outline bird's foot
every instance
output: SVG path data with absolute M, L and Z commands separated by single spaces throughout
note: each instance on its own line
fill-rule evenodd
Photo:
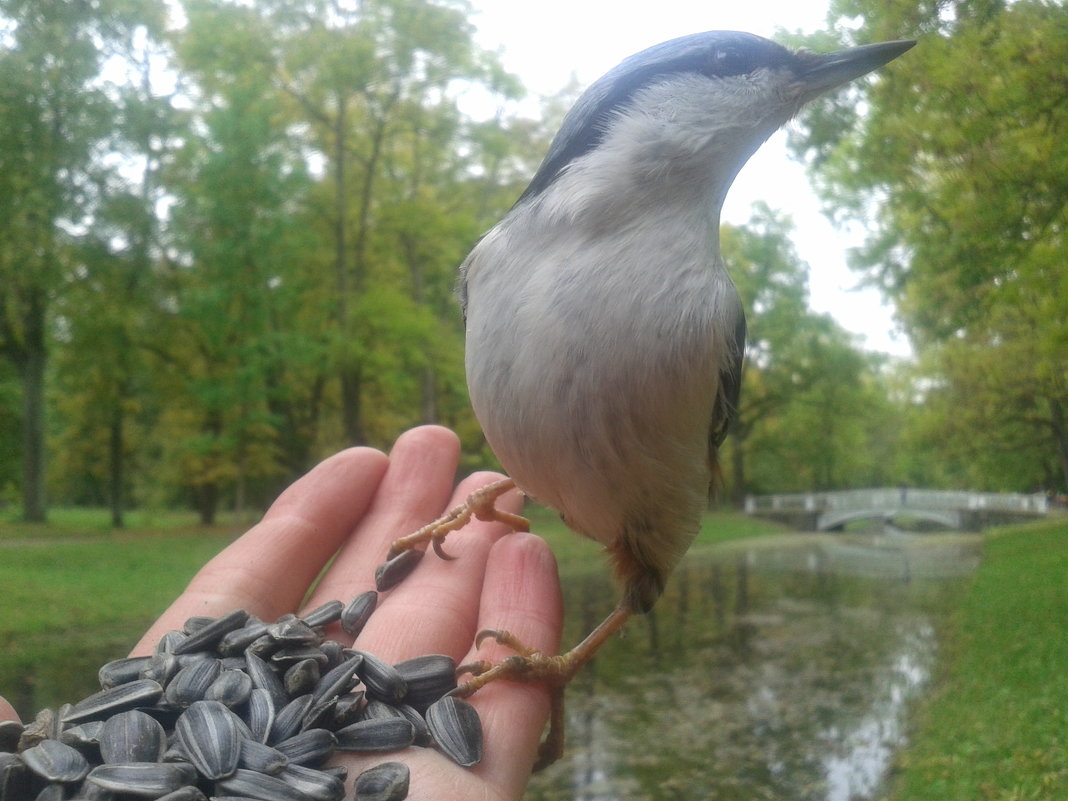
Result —
M 489 637 L 516 652 L 495 663 L 479 660 L 461 665 L 457 670 L 457 674 L 471 673 L 471 678 L 458 685 L 452 694 L 461 697 L 467 697 L 493 681 L 502 680 L 546 683 L 550 689 L 550 714 L 548 731 L 539 749 L 538 759 L 533 769 L 540 770 L 555 762 L 563 754 L 564 740 L 564 690 L 567 684 L 594 655 L 609 637 L 620 629 L 632 613 L 622 603 L 579 644 L 564 654 L 548 655 L 527 646 L 510 632 L 499 630 L 483 630 L 476 636 L 476 649 Z
M 515 487 L 514 480 L 507 478 L 486 485 L 472 492 L 464 502 L 436 520 L 412 533 L 397 539 L 391 545 L 387 559 L 392 559 L 405 551 L 409 551 L 426 542 L 430 542 L 435 552 L 440 558 L 448 560 L 454 558 L 445 551 L 442 544 L 449 533 L 463 527 L 472 517 L 486 521 L 499 521 L 518 531 L 529 531 L 530 525 L 527 519 L 519 515 L 497 509 L 495 505 L 497 498 Z

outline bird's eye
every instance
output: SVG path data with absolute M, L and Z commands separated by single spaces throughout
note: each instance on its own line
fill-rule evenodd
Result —
M 749 72 L 751 67 L 750 61 L 743 52 L 733 47 L 724 47 L 713 50 L 711 54 L 711 72 L 716 75 L 724 77 L 743 74 Z

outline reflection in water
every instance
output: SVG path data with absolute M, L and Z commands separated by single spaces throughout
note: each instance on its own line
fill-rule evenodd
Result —
M 936 648 L 934 620 L 955 584 L 934 577 L 959 575 L 977 563 L 976 539 L 862 541 L 798 536 L 785 540 L 751 542 L 686 561 L 652 616 L 632 623 L 624 641 L 611 642 L 568 690 L 568 756 L 532 780 L 527 800 L 598 801 L 657 799 L 859 801 L 874 797 L 895 752 L 903 744 L 908 705 L 924 687 L 933 668 Z M 590 628 L 613 602 L 611 585 L 596 576 L 567 580 L 569 609 L 579 608 L 581 620 L 569 622 L 568 643 Z

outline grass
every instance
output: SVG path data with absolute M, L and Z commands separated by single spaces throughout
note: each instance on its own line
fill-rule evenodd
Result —
M 584 568 L 592 560 L 600 558 L 603 547 L 598 543 L 576 535 L 566 527 L 555 512 L 545 507 L 529 505 L 523 513 L 530 519 L 532 531 L 541 536 L 550 544 L 557 558 L 562 573 Z M 790 530 L 780 524 L 745 516 L 742 512 L 728 511 L 712 511 L 703 517 L 701 529 L 693 547 L 709 546 L 730 540 L 760 536 L 782 534 Z
M 995 530 L 986 537 L 983 562 L 952 616 L 943 642 L 942 667 L 936 692 L 920 707 L 912 745 L 901 754 L 888 798 L 898 801 L 965 799 L 972 801 L 1014 801 L 1068 798 L 1068 638 L 1064 630 L 1068 623 L 1068 520 L 1061 518 L 1040 523 Z
M 111 512 L 102 508 L 60 508 L 49 508 L 47 524 L 29 523 L 19 519 L 17 509 L 0 510 L 0 543 L 10 540 L 56 540 L 73 538 L 108 538 L 116 533 L 111 524 Z M 137 509 L 127 512 L 124 516 L 126 530 L 136 534 L 159 533 L 194 530 L 206 530 L 199 526 L 196 515 L 193 511 L 177 510 Z M 222 514 L 218 528 L 237 530 L 243 525 L 229 514 Z
M 37 536 L 25 544 L 1 544 L 10 537 L 0 539 L 0 689 L 24 716 L 41 708 L 95 691 L 96 668 L 103 662 L 125 654 L 147 627 L 181 591 L 197 569 L 231 540 L 227 534 L 184 529 L 163 533 L 152 531 L 116 535 L 96 534 L 87 539 L 70 539 L 83 532 L 73 527 L 61 535 Z

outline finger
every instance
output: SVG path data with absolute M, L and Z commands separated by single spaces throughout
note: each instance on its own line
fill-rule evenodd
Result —
M 0 697 L 0 721 L 19 721 L 20 719 L 13 706 L 4 698 Z
M 392 662 L 427 654 L 442 653 L 460 660 L 470 648 L 476 629 L 487 558 L 496 540 L 513 531 L 504 524 L 473 519 L 461 529 L 450 534 L 443 547 L 454 559 L 444 561 L 430 549 L 411 575 L 384 599 L 357 640 L 357 646 Z M 446 508 L 451 508 L 461 503 L 476 489 L 501 478 L 500 474 L 484 472 L 472 475 L 457 487 Z M 510 492 L 497 499 L 497 508 L 517 513 L 523 504 L 519 492 Z
M 354 529 L 368 507 L 387 467 L 385 455 L 370 448 L 351 448 L 326 459 L 282 493 L 260 522 L 199 570 L 185 591 L 149 630 L 134 650 L 135 654 L 148 653 L 164 632 L 177 628 L 191 615 L 219 615 L 240 607 L 270 620 L 295 609 L 320 571 Z
M 490 554 L 481 601 L 479 628 L 506 629 L 531 648 L 549 654 L 557 654 L 562 627 L 563 606 L 555 559 L 545 542 L 535 535 L 518 533 L 496 542 Z M 541 684 L 500 681 L 485 686 L 468 699 L 478 710 L 484 728 L 485 752 L 483 761 L 477 769 L 486 782 L 498 789 L 500 798 L 519 798 L 529 776 L 549 713 L 549 689 Z M 472 649 L 467 659 L 482 657 L 497 660 L 510 652 L 495 649 L 488 640 L 478 654 Z
M 383 561 L 393 540 L 419 528 L 442 513 L 452 492 L 460 451 L 459 439 L 448 429 L 436 426 L 423 426 L 409 431 L 399 437 L 390 453 L 388 469 L 370 507 L 358 526 L 356 534 L 347 541 L 309 599 L 307 606 L 311 608 L 330 600 L 348 601 L 355 595 L 375 588 L 374 572 Z
M 397 756 L 410 766 L 411 774 L 409 801 L 439 801 L 444 798 L 520 799 L 532 768 L 549 711 L 548 690 L 542 685 L 502 681 L 485 686 L 468 699 L 479 712 L 484 734 L 484 758 L 476 768 L 460 769 L 435 749 L 410 749 Z M 502 538 L 490 548 L 481 595 L 480 625 L 510 629 L 533 646 L 555 654 L 562 625 L 562 604 L 555 561 L 545 542 L 528 533 L 517 533 Z M 380 762 L 382 758 L 345 756 L 351 777 Z

